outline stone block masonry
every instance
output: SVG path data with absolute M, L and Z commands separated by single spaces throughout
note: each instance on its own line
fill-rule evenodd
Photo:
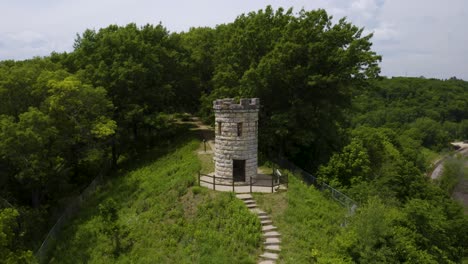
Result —
M 232 178 L 235 182 L 250 182 L 250 178 L 255 179 L 257 172 L 258 129 L 258 114 L 260 103 L 258 98 L 240 99 L 240 103 L 236 103 L 234 99 L 230 98 L 226 99 L 218 99 L 213 102 L 213 107 L 215 115 L 215 152 L 214 156 L 215 166 L 215 175 L 218 177 Z

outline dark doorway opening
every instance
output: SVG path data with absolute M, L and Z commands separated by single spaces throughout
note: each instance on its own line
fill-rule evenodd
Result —
M 233 176 L 234 182 L 245 182 L 245 160 L 233 160 Z

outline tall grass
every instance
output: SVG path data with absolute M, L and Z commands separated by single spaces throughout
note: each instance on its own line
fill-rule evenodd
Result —
M 339 263 L 340 259 L 335 256 L 336 251 L 333 247 L 332 242 L 335 238 L 342 230 L 341 225 L 345 223 L 346 211 L 336 202 L 327 198 L 320 192 L 313 187 L 308 187 L 298 179 L 294 177 L 290 177 L 289 188 L 287 192 L 272 194 L 256 194 L 255 197 L 259 206 L 263 209 L 271 214 L 273 222 L 278 228 L 282 236 L 280 263 L 312 263 L 316 262 L 335 263 Z
M 230 193 L 219 193 L 193 186 L 200 166 L 194 150 L 200 145 L 199 141 L 193 141 L 155 161 L 144 162 L 104 185 L 87 203 L 76 219 L 64 229 L 51 258 L 51 263 L 254 263 L 261 238 L 261 230 L 259 220 L 247 210 L 245 206 Z M 117 214 L 113 219 L 112 230 L 116 230 L 112 235 L 109 231 L 109 217 L 103 216 L 103 208 L 112 212 L 114 206 Z

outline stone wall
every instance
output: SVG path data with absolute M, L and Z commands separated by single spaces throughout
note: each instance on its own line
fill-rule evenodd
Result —
M 233 160 L 245 160 L 245 178 L 246 182 L 250 182 L 250 178 L 256 178 L 257 170 L 258 124 L 259 98 L 241 99 L 239 104 L 235 103 L 234 99 L 222 99 L 214 101 L 213 104 L 215 115 L 215 153 L 214 157 L 215 163 L 215 176 L 222 177 L 233 178 Z M 241 135 L 238 136 L 240 125 Z

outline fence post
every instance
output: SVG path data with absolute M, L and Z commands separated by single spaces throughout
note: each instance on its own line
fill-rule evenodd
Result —
M 201 175 L 200 174 L 200 170 L 198 173 L 198 186 L 201 186 L 200 179 Z
M 274 190 L 274 175 L 272 175 L 271 180 L 272 178 L 271 183 L 271 191 L 273 194 Z
M 252 177 L 250 177 L 250 193 L 252 193 Z
M 215 188 L 215 183 L 216 177 L 217 176 L 213 175 L 213 190 L 217 190 Z
M 233 177 L 232 182 L 232 188 L 233 192 L 235 192 L 234 179 Z

